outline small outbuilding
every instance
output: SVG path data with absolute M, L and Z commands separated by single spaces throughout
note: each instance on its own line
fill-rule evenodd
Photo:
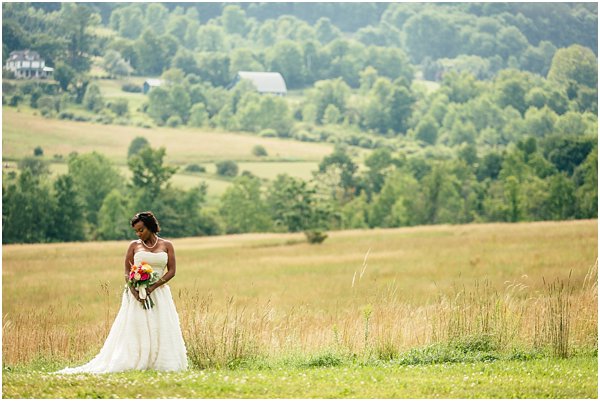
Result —
M 285 96 L 287 93 L 287 89 L 285 81 L 282 75 L 277 72 L 259 72 L 239 71 L 229 87 L 230 88 L 234 87 L 240 80 L 245 79 L 251 81 L 259 93 L 264 94 L 272 94 L 281 96 Z
M 162 80 L 158 79 L 147 79 L 143 84 L 143 93 L 146 94 L 151 90 L 154 88 L 159 87 L 163 84 Z

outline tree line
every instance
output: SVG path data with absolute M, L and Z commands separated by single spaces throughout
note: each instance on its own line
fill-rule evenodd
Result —
M 500 151 L 480 157 L 474 147 L 463 147 L 453 158 L 435 158 L 411 155 L 382 148 L 376 150 L 365 159 L 366 169 L 361 173 L 349 149 L 339 146 L 321 161 L 311 180 L 307 181 L 283 174 L 268 184 L 247 171 L 239 175 L 221 197 L 217 207 L 205 207 L 206 187 L 204 183 L 186 191 L 170 186 L 169 179 L 178 169 L 164 164 L 165 148 L 154 149 L 144 141 L 131 142 L 128 164 L 132 178 L 126 181 L 106 157 L 95 152 L 69 155 L 68 172 L 52 180 L 45 162 L 38 157 L 25 158 L 20 163 L 19 173 L 13 172 L 3 179 L 3 243 L 21 243 L 96 240 L 114 240 L 131 238 L 129 219 L 138 210 L 153 210 L 163 223 L 165 236 L 174 237 L 269 231 L 318 233 L 338 229 L 409 226 L 425 224 L 458 224 L 474 222 L 508 222 L 597 218 L 597 145 L 590 137 L 569 141 L 557 136 L 541 140 L 531 137 Z

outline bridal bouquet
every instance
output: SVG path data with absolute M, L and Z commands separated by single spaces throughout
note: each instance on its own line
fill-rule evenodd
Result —
M 135 265 L 131 266 L 128 283 L 138 290 L 140 298 L 144 300 L 143 305 L 144 309 L 149 309 L 153 307 L 154 303 L 146 291 L 147 288 L 155 283 L 159 280 L 159 273 L 153 271 L 152 267 L 147 262 L 141 262 L 139 266 Z

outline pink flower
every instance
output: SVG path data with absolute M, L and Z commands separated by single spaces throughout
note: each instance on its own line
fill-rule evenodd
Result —
M 144 273 L 142 275 L 141 273 L 141 278 L 142 282 L 143 280 L 147 280 L 149 278 L 149 274 L 148 273 Z

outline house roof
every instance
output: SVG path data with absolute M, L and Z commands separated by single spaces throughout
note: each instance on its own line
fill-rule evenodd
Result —
M 14 61 L 37 61 L 41 60 L 41 58 L 38 52 L 30 50 L 21 50 L 17 51 L 12 51 L 9 56 L 9 60 Z
M 264 93 L 286 93 L 287 91 L 285 80 L 281 74 L 277 72 L 257 72 L 239 71 L 238 75 L 240 79 L 247 79 L 252 82 L 259 92 Z
M 158 79 L 148 79 L 143 83 L 147 83 L 147 84 L 152 87 L 156 87 L 161 86 L 162 82 L 162 80 Z

